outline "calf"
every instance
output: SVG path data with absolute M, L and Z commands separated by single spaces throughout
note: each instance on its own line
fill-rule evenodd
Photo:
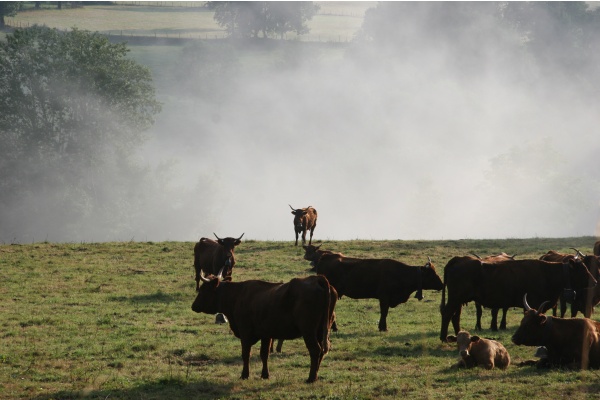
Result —
M 527 302 L 527 294 L 523 296 L 524 316 L 519 327 L 511 339 L 515 345 L 536 346 L 544 346 L 547 350 L 547 356 L 537 362 L 537 367 L 566 367 L 576 369 L 600 368 L 600 323 L 586 318 L 578 318 L 566 319 L 550 316 L 544 314 L 550 302 L 547 301 L 541 304 L 538 310 L 532 309 Z
M 466 331 L 460 331 L 456 336 L 450 335 L 447 339 L 448 342 L 456 342 L 458 347 L 459 353 L 461 359 L 454 367 L 460 367 L 471 368 L 479 366 L 489 369 L 497 368 L 506 369 L 510 363 L 510 358 L 509 354 L 503 345 L 495 340 L 485 339 L 478 336 L 472 336 Z

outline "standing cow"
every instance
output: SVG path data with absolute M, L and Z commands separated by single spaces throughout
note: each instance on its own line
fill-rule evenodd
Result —
M 310 206 L 306 208 L 299 209 L 295 209 L 290 205 L 289 205 L 292 210 L 292 214 L 295 216 L 293 221 L 295 234 L 295 245 L 298 246 L 298 239 L 300 232 L 302 235 L 302 244 L 304 245 L 306 242 L 306 232 L 310 230 L 309 246 L 312 242 L 312 238 L 317 221 L 317 210 Z
M 323 276 L 311 276 L 304 278 L 294 278 L 288 283 L 273 283 L 256 280 L 240 282 L 222 281 L 220 272 L 218 276 L 200 277 L 203 283 L 192 306 L 192 311 L 210 314 L 223 313 L 229 320 L 230 327 L 236 337 L 241 340 L 243 365 L 241 379 L 249 378 L 249 362 L 252 345 L 261 340 L 260 354 L 263 366 L 261 378 L 269 379 L 268 358 L 273 339 L 292 339 L 303 337 L 310 355 L 311 363 L 308 383 L 316 381 L 322 358 L 330 349 L 329 334 L 336 302 L 338 297 L 336 291 Z
M 215 275 L 223 268 L 225 277 L 230 277 L 235 263 L 234 248 L 240 244 L 244 233 L 238 239 L 229 237 L 221 239 L 215 233 L 216 241 L 204 237 L 194 246 L 194 262 L 196 286 L 196 290 L 199 290 L 200 277 L 202 272 L 206 275 Z
M 580 311 L 586 318 L 590 318 L 593 312 L 594 306 L 600 303 L 600 285 L 597 285 L 593 288 L 586 288 L 582 291 L 578 292 L 571 290 L 567 290 L 560 294 L 560 318 L 564 317 L 566 310 L 566 304 L 568 301 L 571 305 L 571 317 L 574 318 Z M 561 253 L 551 250 L 539 258 L 542 260 L 547 261 L 562 262 L 568 260 L 581 260 L 586 266 L 591 274 L 596 280 L 600 279 L 600 260 L 598 256 L 592 255 L 587 256 L 582 253 L 576 248 L 572 248 L 576 254 L 569 254 Z M 556 308 L 553 308 L 553 315 L 556 316 Z
M 450 335 L 447 339 L 448 342 L 456 342 L 458 347 L 459 353 L 461 360 L 453 367 L 458 368 L 463 367 L 468 368 L 472 368 L 477 366 L 481 366 L 487 369 L 492 369 L 495 367 L 505 369 L 510 365 L 510 357 L 508 352 L 504 346 L 498 341 L 489 339 L 481 338 L 478 336 L 471 336 L 469 332 L 465 331 L 460 331 L 456 336 Z
M 421 301 L 423 297 L 422 290 L 441 290 L 444 286 L 430 259 L 424 266 L 411 266 L 392 259 L 362 259 L 345 257 L 338 253 L 322 254 L 316 265 L 316 273 L 325 276 L 332 286 L 334 286 L 340 298 L 344 295 L 354 299 L 374 298 L 379 300 L 380 310 L 380 318 L 378 326 L 380 331 L 387 331 L 387 317 L 389 309 L 406 302 L 412 293 L 416 291 L 415 297 Z
M 552 303 L 548 301 L 543 302 L 537 310 L 531 308 L 527 301 L 527 293 L 523 296 L 524 316 L 518 329 L 512 337 L 513 343 L 517 345 L 534 346 L 544 346 L 548 354 L 537 362 L 537 367 L 565 367 L 577 369 L 600 368 L 600 323 L 586 318 L 580 318 L 564 319 L 543 314 Z
M 444 271 L 444 286 L 440 311 L 442 315 L 440 338 L 443 342 L 447 340 L 449 323 L 452 322 L 455 333 L 459 332 L 462 306 L 470 301 L 475 301 L 486 307 L 492 308 L 519 307 L 522 303 L 522 298 L 525 293 L 529 293 L 530 297 L 536 301 L 550 300 L 552 305 L 556 304 L 561 293 L 566 289 L 582 292 L 586 288 L 595 286 L 596 281 L 587 268 L 580 260 L 569 260 L 563 263 L 537 260 L 522 260 L 508 261 L 490 264 L 468 257 L 454 257 L 447 264 Z M 445 301 L 446 288 L 448 292 L 448 301 L 446 305 Z

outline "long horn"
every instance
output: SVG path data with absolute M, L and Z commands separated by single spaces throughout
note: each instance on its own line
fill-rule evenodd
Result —
M 243 233 L 242 234 L 239 238 L 235 239 L 238 240 L 239 240 L 244 236 L 245 232 Z
M 526 311 L 530 311 L 532 309 L 527 302 L 526 297 L 527 297 L 527 293 L 525 293 L 523 298 L 523 302 L 525 310 Z
M 210 282 L 210 279 L 209 279 L 205 277 L 203 272 L 201 270 L 200 274 L 200 278 L 202 282 L 206 283 Z
M 480 260 L 482 260 L 482 258 L 477 254 L 473 252 L 468 253 L 474 256 Z
M 549 302 L 550 304 L 550 301 L 546 301 L 544 302 L 540 305 L 538 309 L 538 313 L 543 313 L 547 310 L 544 310 L 544 308 Z
M 569 248 L 575 251 L 576 251 L 577 256 L 579 256 L 583 258 L 587 257 L 586 256 L 576 248 L 572 247 Z
M 431 266 L 432 262 L 431 258 L 429 256 L 427 257 L 428 259 L 428 266 Z
M 297 211 L 289 204 L 288 204 L 293 211 Z
M 217 234 L 213 232 L 214 236 L 219 240 L 221 240 L 221 238 L 220 238 L 216 235 Z
M 222 267 L 218 274 L 217 273 L 217 278 L 220 280 L 222 280 L 223 276 L 222 278 L 223 271 L 225 267 Z

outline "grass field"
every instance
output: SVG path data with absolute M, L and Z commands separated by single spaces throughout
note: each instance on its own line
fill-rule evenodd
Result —
M 425 291 L 425 300 L 420 302 L 413 298 L 389 312 L 387 333 L 377 331 L 379 306 L 375 300 L 340 299 L 336 308 L 340 332 L 332 334 L 332 350 L 322 363 L 319 382 L 305 385 L 309 367 L 309 358 L 302 340 L 286 341 L 282 353 L 271 355 L 270 362 L 271 380 L 260 380 L 259 346 L 253 348 L 249 380 L 239 380 L 242 366 L 240 341 L 231 334 L 227 325 L 215 325 L 213 316 L 193 313 L 190 308 L 195 297 L 192 261 L 193 243 L 173 242 L 153 243 L 121 242 L 117 243 L 17 244 L 0 246 L 0 389 L 1 399 L 147 399 L 234 398 L 292 399 L 471 398 L 598 398 L 600 394 L 600 371 L 539 371 L 532 367 L 518 367 L 517 363 L 532 358 L 533 348 L 514 346 L 509 339 L 520 320 L 521 310 L 509 310 L 508 331 L 496 333 L 484 329 L 482 336 L 497 338 L 504 343 L 514 362 L 506 371 L 454 370 L 449 368 L 457 359 L 456 348 L 439 340 L 441 292 Z M 590 253 L 594 237 L 561 239 L 425 241 L 346 241 L 325 243 L 324 248 L 339 250 L 350 256 L 369 257 L 390 257 L 415 265 L 423 265 L 430 255 L 441 277 L 444 265 L 451 257 L 472 251 L 483 255 L 503 251 L 525 258 L 538 257 L 550 249 L 567 251 L 573 246 Z M 307 275 L 308 263 L 302 259 L 303 251 L 291 242 L 265 242 L 245 241 L 237 249 L 236 280 L 262 279 L 276 282 Z M 463 328 L 471 329 L 475 326 L 474 307 L 471 303 L 463 311 Z M 489 326 L 489 313 L 486 309 L 482 325 Z
M 200 6 L 205 2 L 172 2 L 173 6 L 164 6 L 166 2 L 125 2 L 121 4 L 108 6 L 94 5 L 85 5 L 81 8 L 64 8 L 59 10 L 54 6 L 47 5 L 39 10 L 28 10 L 21 12 L 15 17 L 6 19 L 9 25 L 17 27 L 25 27 L 37 24 L 63 30 L 75 27 L 82 29 L 115 35 L 134 36 L 149 36 L 177 38 L 212 39 L 226 37 L 225 31 L 213 20 L 214 12 Z M 311 30 L 309 34 L 299 37 L 302 41 L 346 42 L 352 39 L 354 35 L 361 27 L 365 10 L 374 6 L 376 2 L 316 2 L 322 6 L 320 11 L 308 24 Z M 287 39 L 297 38 L 294 34 L 289 33 Z

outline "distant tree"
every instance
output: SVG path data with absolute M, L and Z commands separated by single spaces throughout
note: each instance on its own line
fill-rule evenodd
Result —
M 144 141 L 143 132 L 153 124 L 155 115 L 161 108 L 155 97 L 150 71 L 127 57 L 128 50 L 124 44 L 111 44 L 105 36 L 75 29 L 67 33 L 37 26 L 26 30 L 18 29 L 0 44 L 0 153 L 0 224 L 4 232 L 19 232 L 25 218 L 51 219 L 47 222 L 65 235 L 76 232 L 76 224 L 92 215 L 100 218 L 111 229 L 126 222 L 136 184 L 143 184 L 143 171 L 139 170 L 132 175 L 132 154 Z M 110 186 L 114 191 L 103 191 Z M 98 232 L 106 227 L 97 226 Z
M 215 11 L 214 18 L 220 26 L 225 28 L 231 37 L 258 37 L 260 32 L 264 38 L 271 34 L 276 34 L 283 39 L 286 32 L 295 32 L 300 35 L 310 32 L 306 23 L 317 13 L 320 7 L 312 2 L 224 2 L 218 1 L 216 2 L 208 2 L 206 6 Z
M 0 1 L 0 29 L 3 29 L 5 26 L 5 17 L 10 17 L 16 15 L 17 11 L 18 11 L 20 6 L 19 2 L 6 2 L 2 1 L 1 3 Z

